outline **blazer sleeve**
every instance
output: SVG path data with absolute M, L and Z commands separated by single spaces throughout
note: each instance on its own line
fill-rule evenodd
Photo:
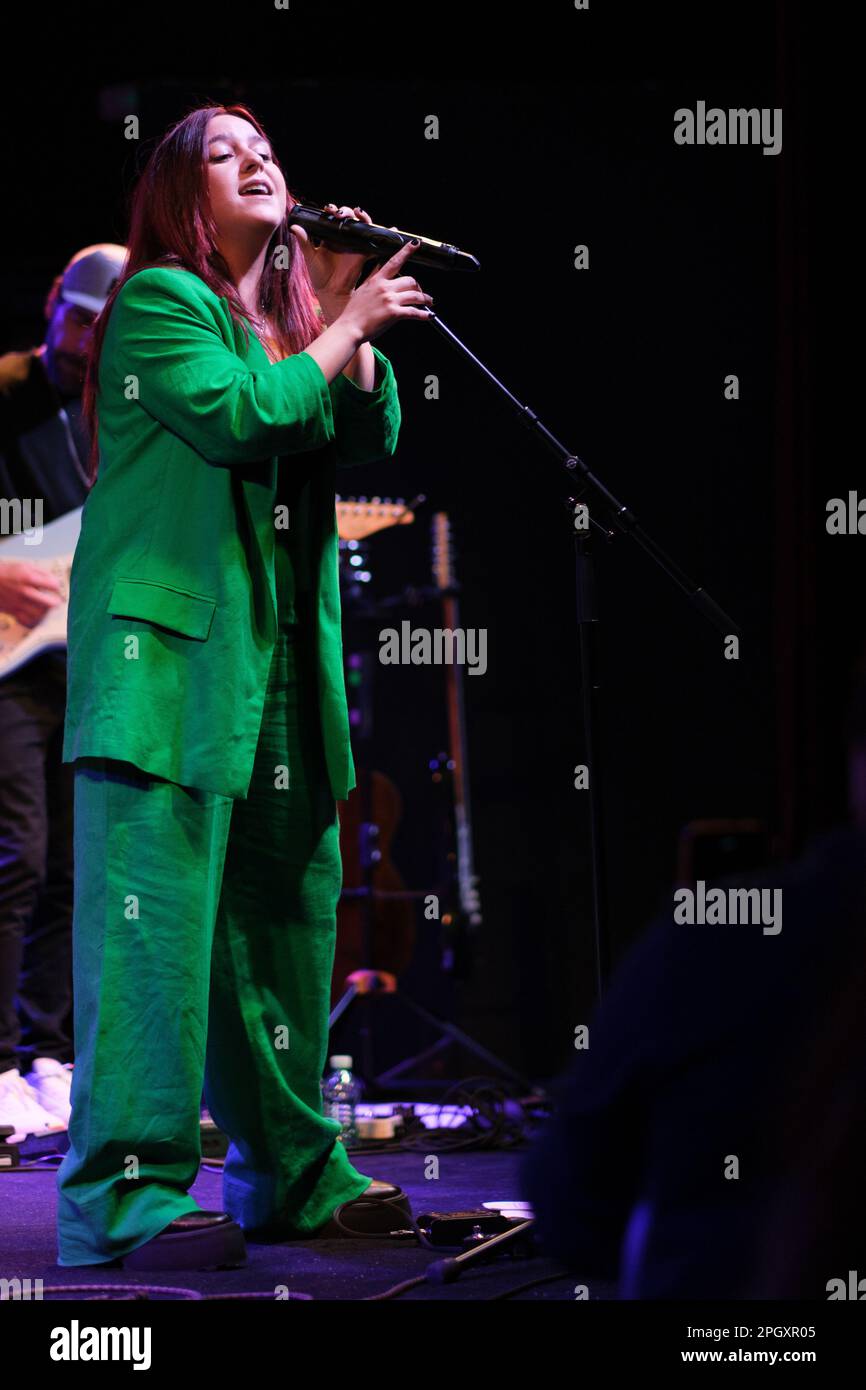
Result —
M 126 390 L 130 376 L 137 381 L 136 404 L 210 461 L 229 464 L 253 462 L 267 457 L 313 451 L 333 442 L 335 433 L 332 400 L 327 379 L 314 359 L 304 352 L 253 370 L 226 343 L 202 292 L 203 282 L 184 272 L 153 267 L 135 274 L 121 289 L 112 307 L 103 348 L 103 361 L 110 360 L 115 378 L 113 386 L 100 365 L 100 389 Z
M 341 372 L 330 384 L 335 424 L 338 467 L 375 462 L 391 457 L 395 453 L 401 422 L 401 412 L 395 376 L 391 362 L 371 343 L 376 365 L 373 390 L 366 391 Z

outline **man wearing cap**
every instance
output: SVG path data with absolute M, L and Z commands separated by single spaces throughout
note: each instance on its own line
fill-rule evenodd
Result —
M 61 763 L 66 691 L 66 657 L 62 651 L 42 653 L 0 682 L 0 1125 L 12 1125 L 15 1138 L 61 1131 L 68 1125 L 73 1048 L 71 1033 L 72 813 L 73 769 Z M 45 304 L 47 331 L 42 346 L 0 355 L 0 501 L 41 506 L 40 520 L 44 525 L 83 505 L 88 491 L 87 466 L 90 442 L 81 415 L 81 395 L 91 328 L 122 268 L 126 247 L 104 242 L 80 250 L 53 283 Z M 3 559 L 0 550 L 0 610 L 30 628 L 63 599 L 60 583 L 49 571 L 31 563 Z

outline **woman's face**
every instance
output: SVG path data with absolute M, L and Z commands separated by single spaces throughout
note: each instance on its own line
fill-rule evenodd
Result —
M 212 213 L 220 236 L 235 239 L 259 230 L 265 241 L 284 218 L 286 209 L 286 186 L 284 178 L 273 158 L 270 143 L 246 120 L 235 115 L 219 114 L 209 121 L 206 134 L 206 151 L 208 186 Z M 243 191 L 259 184 L 265 184 L 268 191 Z

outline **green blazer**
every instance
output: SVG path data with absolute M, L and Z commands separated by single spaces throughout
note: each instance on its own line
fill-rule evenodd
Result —
M 368 393 L 340 373 L 330 385 L 315 360 L 304 351 L 274 365 L 252 330 L 248 348 L 223 299 L 190 271 L 158 267 L 137 272 L 120 290 L 110 312 L 99 369 L 100 474 L 86 501 L 71 576 L 68 639 L 68 687 L 63 762 L 87 755 L 120 759 L 180 784 L 243 799 L 248 794 L 277 626 L 274 556 L 278 469 L 305 479 L 300 514 L 290 513 L 290 527 L 302 526 L 310 565 L 321 722 L 331 791 L 340 800 L 355 786 L 343 670 L 335 498 L 337 466 L 383 460 L 395 452 L 401 417 L 392 364 L 375 346 L 376 386 Z

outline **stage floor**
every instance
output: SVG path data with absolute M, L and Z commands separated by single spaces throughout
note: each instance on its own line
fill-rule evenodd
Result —
M 43 1280 L 44 1292 L 57 1285 L 146 1285 L 218 1295 L 257 1292 L 272 1298 L 278 1285 L 320 1300 L 361 1300 L 376 1296 L 398 1282 L 416 1277 L 441 1256 L 412 1242 L 358 1238 L 288 1242 L 274 1245 L 248 1244 L 248 1263 L 244 1269 L 211 1273 L 181 1271 L 147 1274 L 102 1268 L 61 1269 L 56 1263 L 55 1224 L 55 1168 L 0 1173 L 0 1245 L 3 1276 Z M 426 1181 L 424 1153 L 352 1154 L 352 1160 L 362 1173 L 401 1185 L 410 1197 L 413 1212 L 466 1210 L 494 1200 L 519 1198 L 518 1175 L 522 1150 L 440 1154 L 440 1178 Z M 558 1272 L 562 1267 L 548 1258 L 516 1259 L 506 1256 L 489 1265 L 467 1271 L 454 1285 L 425 1284 L 402 1294 L 399 1301 L 490 1299 L 520 1285 Z M 516 1296 L 522 1300 L 574 1300 L 579 1277 L 562 1272 L 562 1277 Z M 203 1209 L 221 1209 L 221 1174 L 202 1168 L 191 1192 Z M 589 1282 L 589 1298 L 613 1299 L 612 1286 Z

